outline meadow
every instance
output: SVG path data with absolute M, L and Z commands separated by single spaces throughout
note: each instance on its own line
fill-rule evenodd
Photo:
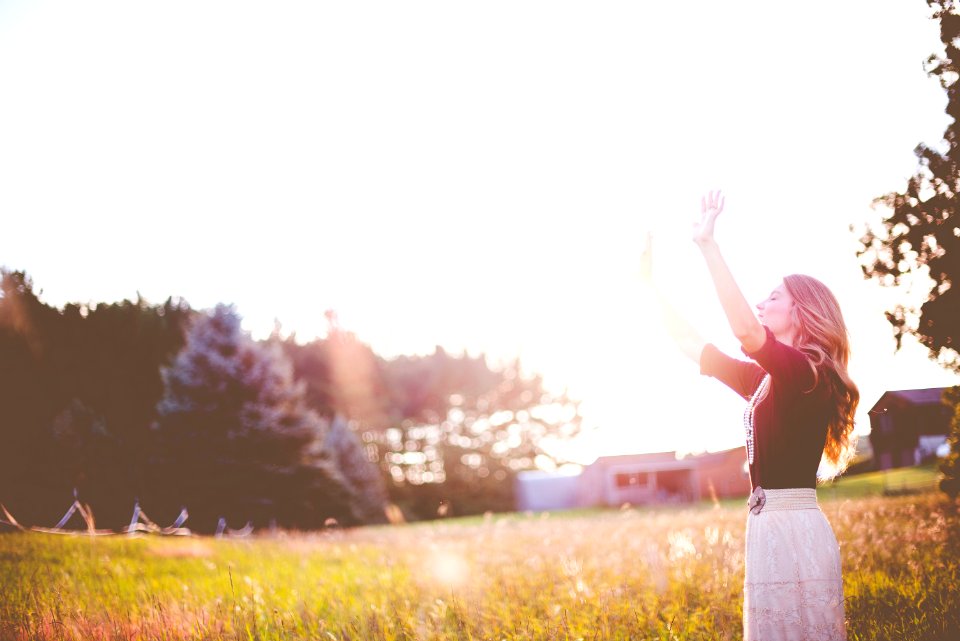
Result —
M 739 502 L 682 507 L 499 515 L 412 524 L 237 539 L 92 537 L 13 533 L 0 536 L 0 639 L 9 640 L 261 639 L 402 640 L 655 639 L 741 639 L 741 593 L 745 510 Z M 820 489 L 821 506 L 841 540 L 849 639 L 957 639 L 960 628 L 960 518 L 956 505 L 934 490 L 900 496 L 879 496 L 878 484 L 859 479 L 852 489 L 841 484 Z

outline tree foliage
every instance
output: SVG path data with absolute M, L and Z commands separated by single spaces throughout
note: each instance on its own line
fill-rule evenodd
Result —
M 535 468 L 537 462 L 547 465 L 561 463 L 550 445 L 579 435 L 581 424 L 579 404 L 564 394 L 553 394 L 544 389 L 541 376 L 524 374 L 518 359 L 498 367 L 491 367 L 484 356 L 452 355 L 439 347 L 430 356 L 403 356 L 384 362 L 384 377 L 393 398 L 400 400 L 393 426 L 374 435 L 385 471 L 390 474 L 396 500 L 420 518 L 435 514 L 440 502 L 434 494 L 439 493 L 447 514 L 469 514 L 491 510 L 514 510 L 514 489 L 516 472 Z
M 567 395 L 547 392 L 540 377 L 524 375 L 519 361 L 492 368 L 483 356 L 453 355 L 438 346 L 432 354 L 382 359 L 353 334 L 338 327 L 333 316 L 327 316 L 331 321 L 327 337 L 305 344 L 284 340 L 284 348 L 293 361 L 297 378 L 307 385 L 306 395 L 313 408 L 325 415 L 341 414 L 355 424 L 386 479 L 389 498 L 413 518 L 433 518 L 440 514 L 470 514 L 514 509 L 514 482 L 517 471 L 535 468 L 535 461 L 560 463 L 550 444 L 576 437 L 580 430 L 579 404 Z
M 168 300 L 161 305 L 150 305 L 142 299 L 90 306 L 69 304 L 60 310 L 40 302 L 30 278 L 23 272 L 1 271 L 0 276 L 0 408 L 0 452 L 4 453 L 0 473 L 0 501 L 19 511 L 24 519 L 46 524 L 69 504 L 72 488 L 81 487 L 86 501 L 98 506 L 97 516 L 106 521 L 127 518 L 135 495 L 143 490 L 151 437 L 149 427 L 162 387 L 159 366 L 170 361 L 183 344 L 183 328 L 192 310 L 182 301 Z
M 324 450 L 330 454 L 337 468 L 347 482 L 351 497 L 350 503 L 358 519 L 364 522 L 371 523 L 384 521 L 387 498 L 384 480 L 375 461 L 376 451 L 362 442 L 360 437 L 343 416 L 338 414 L 331 423 L 324 442 Z
M 329 315 L 328 336 L 304 344 L 276 335 L 258 343 L 241 330 L 239 315 L 227 305 L 202 313 L 173 298 L 158 306 L 142 300 L 55 308 L 40 301 L 26 273 L 3 271 L 0 292 L 0 468 L 0 498 L 23 522 L 50 525 L 61 515 L 77 487 L 85 503 L 95 506 L 98 525 L 115 528 L 127 523 L 136 497 L 157 522 L 171 521 L 185 505 L 191 513 L 189 527 L 211 531 L 221 515 L 233 526 L 247 522 L 309 528 L 321 526 L 331 517 L 344 524 L 383 521 L 386 500 L 394 501 L 411 518 L 514 509 L 514 477 L 518 471 L 557 460 L 551 444 L 576 436 L 580 428 L 579 406 L 565 394 L 548 393 L 539 377 L 523 374 L 518 361 L 490 367 L 484 356 L 453 355 L 438 347 L 433 354 L 382 358 Z
M 865 276 L 879 280 L 883 285 L 896 286 L 913 282 L 916 275 L 931 280 L 929 292 L 918 311 L 901 304 L 887 312 L 899 349 L 905 336 L 913 335 L 928 349 L 930 357 L 956 372 L 960 372 L 960 286 L 954 286 L 960 279 L 960 83 L 960 17 L 955 0 L 926 0 L 933 11 L 932 17 L 939 21 L 943 53 L 931 55 L 926 62 L 927 73 L 938 80 L 947 97 L 946 112 L 950 119 L 941 143 L 935 147 L 921 143 L 914 149 L 919 162 L 917 172 L 908 180 L 906 190 L 891 192 L 878 198 L 874 204 L 884 208 L 886 215 L 877 226 L 868 226 L 861 238 L 862 246 L 858 253 Z M 955 413 L 950 440 L 952 453 L 942 465 L 942 490 L 955 497 L 960 489 L 960 443 L 960 397 L 955 388 L 945 395 L 945 401 L 954 405 Z
M 862 246 L 858 252 L 865 276 L 879 280 L 884 285 L 895 286 L 911 282 L 914 276 L 929 276 L 932 282 L 929 294 L 918 311 L 901 304 L 886 313 L 900 348 L 904 336 L 913 335 L 929 350 L 931 357 L 960 373 L 957 349 L 960 338 L 960 287 L 954 287 L 954 281 L 960 278 L 960 216 L 958 196 L 960 189 L 960 50 L 960 21 L 954 0 L 927 0 L 933 11 L 933 18 L 939 20 L 943 53 L 931 55 L 925 63 L 928 74 L 937 79 L 947 94 L 946 112 L 951 118 L 941 145 L 931 146 L 921 143 L 914 150 L 919 162 L 917 172 L 909 180 L 904 190 L 891 192 L 876 199 L 875 205 L 885 210 L 884 218 L 876 225 L 867 227 L 861 238 Z
M 198 316 L 188 332 L 186 345 L 171 366 L 163 370 L 165 393 L 158 406 L 158 466 L 170 483 L 154 487 L 169 487 L 173 496 L 191 500 L 191 512 L 202 514 L 204 522 L 214 523 L 221 515 L 230 520 L 251 520 L 263 526 L 275 518 L 280 525 L 307 528 L 321 527 L 329 517 L 342 522 L 354 522 L 348 499 L 348 487 L 324 443 L 328 425 L 306 405 L 302 385 L 293 380 L 293 369 L 275 342 L 255 343 L 240 327 L 241 319 L 232 307 L 220 304 L 208 314 Z

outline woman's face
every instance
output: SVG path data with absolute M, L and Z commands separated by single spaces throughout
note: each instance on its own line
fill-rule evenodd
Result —
M 757 305 L 758 317 L 761 323 L 769 328 L 777 339 L 784 343 L 791 344 L 795 333 L 795 326 L 791 315 L 791 311 L 794 305 L 794 301 L 787 291 L 782 283 L 773 290 L 767 299 Z

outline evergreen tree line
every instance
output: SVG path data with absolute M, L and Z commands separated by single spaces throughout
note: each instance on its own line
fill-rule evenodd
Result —
M 222 516 L 233 528 L 245 524 L 303 529 L 384 522 L 388 515 L 416 519 L 514 509 L 514 475 L 539 463 L 557 463 L 550 446 L 580 433 L 579 406 L 566 395 L 547 392 L 540 377 L 523 375 L 518 361 L 491 368 L 483 356 L 451 355 L 438 346 L 432 355 L 382 358 L 329 315 L 327 337 L 303 343 L 278 331 L 258 342 L 241 329 L 241 318 L 232 306 L 221 304 L 211 310 L 194 310 L 182 299 L 152 305 L 141 298 L 111 304 L 51 306 L 41 302 L 28 275 L 3 269 L 0 289 L 0 499 L 23 524 L 54 524 L 72 500 L 73 488 L 94 511 L 98 527 L 120 528 L 129 519 L 136 499 L 153 520 L 165 524 L 187 507 L 192 530 L 210 533 Z

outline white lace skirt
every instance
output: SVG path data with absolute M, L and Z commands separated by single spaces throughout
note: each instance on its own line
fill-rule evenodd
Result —
M 746 532 L 746 559 L 744 593 L 744 641 L 833 641 L 846 639 L 839 546 L 831 527 L 817 504 L 815 488 L 764 490 L 766 500 L 759 513 L 748 512 Z

